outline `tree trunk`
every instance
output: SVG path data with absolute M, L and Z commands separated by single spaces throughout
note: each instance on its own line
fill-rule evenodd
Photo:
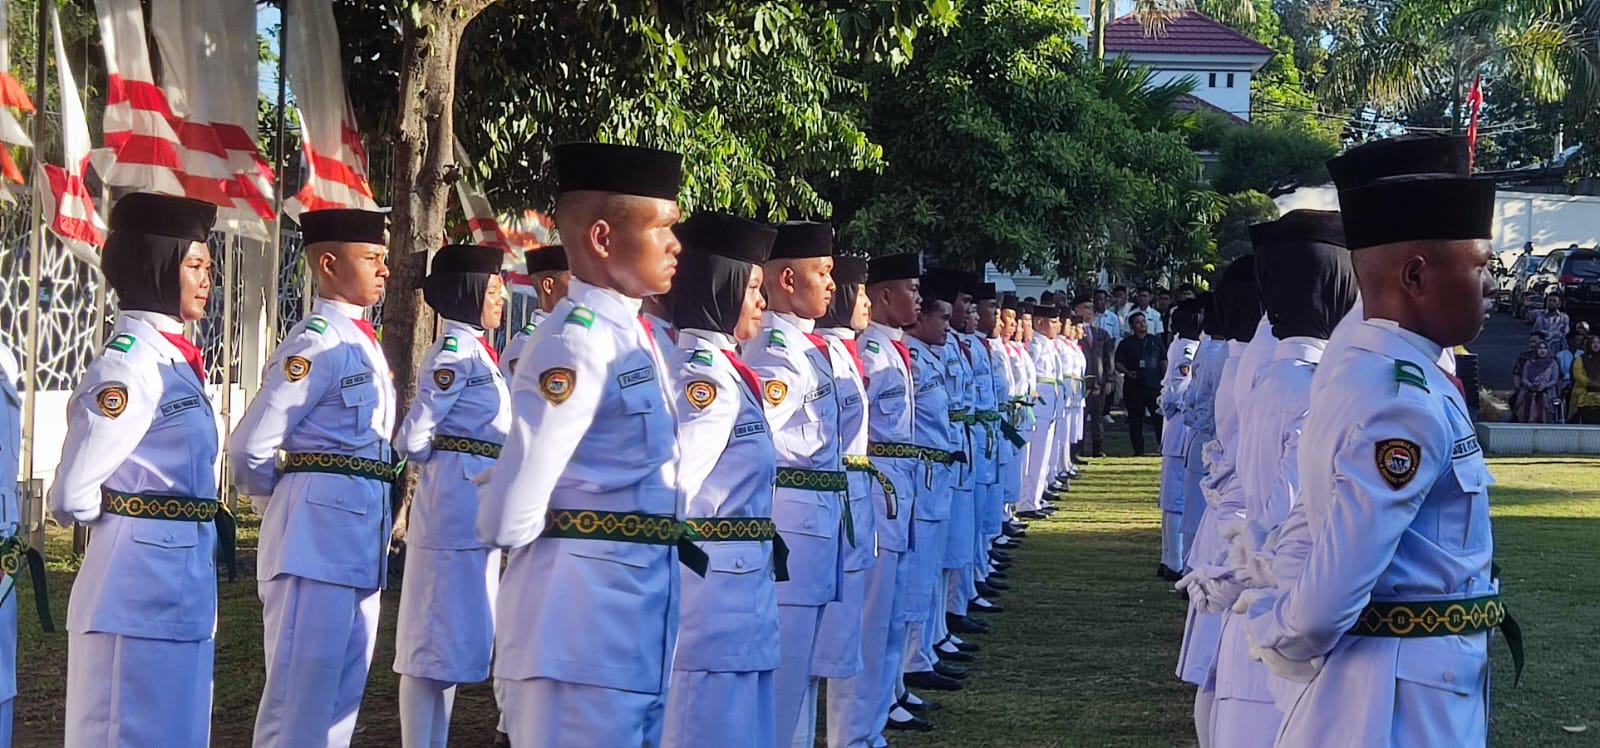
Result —
M 442 244 L 452 184 L 457 177 L 453 151 L 453 103 L 459 45 L 464 31 L 473 18 L 499 0 L 409 0 L 417 8 L 403 15 L 399 124 L 391 155 L 391 271 L 383 308 L 383 347 L 394 377 L 400 415 L 406 412 L 415 393 L 418 363 L 434 337 L 435 315 L 422 301 L 421 286 L 427 270 L 428 253 Z M 403 496 L 409 499 L 415 483 L 414 476 L 406 481 Z
M 1092 37 L 1091 48 L 1095 60 L 1105 60 L 1105 37 L 1106 27 L 1108 23 L 1105 10 L 1105 4 L 1116 0 L 1091 0 L 1091 33 Z

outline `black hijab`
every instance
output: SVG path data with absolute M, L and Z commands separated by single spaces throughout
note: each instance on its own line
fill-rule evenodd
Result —
M 101 254 L 101 271 L 117 297 L 119 308 L 124 311 L 148 311 L 179 317 L 181 313 L 180 269 L 192 243 L 207 240 L 216 215 L 216 206 L 207 202 L 150 193 L 131 193 L 118 200 L 112 212 L 108 236 Z
M 1217 294 L 1224 332 L 1224 336 L 1227 340 L 1247 343 L 1252 340 L 1262 315 L 1262 309 L 1255 274 L 1256 261 L 1254 255 L 1246 255 L 1233 262 L 1224 272 Z
M 1204 302 L 1196 298 L 1178 302 L 1173 308 L 1171 314 L 1171 327 L 1178 337 L 1187 340 L 1198 340 L 1201 332 L 1205 306 Z
M 835 258 L 835 263 L 831 274 L 836 286 L 835 290 L 825 314 L 816 321 L 816 328 L 850 328 L 859 289 L 865 284 L 867 273 L 867 259 L 858 257 L 843 256 Z
M 1201 303 L 1203 311 L 1202 331 L 1213 339 L 1219 340 L 1224 337 L 1224 331 L 1221 312 L 1217 305 L 1217 294 L 1211 291 L 1206 291 L 1197 295 L 1195 300 Z
M 433 258 L 432 270 L 423 283 L 424 300 L 442 317 L 476 327 L 482 327 L 482 317 L 490 278 L 499 272 L 503 251 L 496 248 L 473 245 L 449 245 L 440 249 Z
M 1344 238 L 1339 212 L 1296 210 L 1275 221 L 1251 227 L 1252 239 L 1257 246 L 1259 287 L 1272 290 L 1262 295 L 1275 338 L 1306 337 L 1326 340 L 1357 298 L 1357 283 Z
M 673 228 L 682 246 L 672 287 L 661 299 L 672 324 L 679 329 L 694 329 L 721 332 L 732 336 L 739 321 L 753 266 L 767 261 L 779 230 L 757 222 L 720 212 L 705 212 L 694 215 Z

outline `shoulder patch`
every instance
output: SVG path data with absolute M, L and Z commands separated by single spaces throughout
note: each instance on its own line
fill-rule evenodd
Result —
M 705 365 L 714 365 L 714 359 L 711 352 L 701 349 L 697 349 L 692 354 L 689 363 Z
M 553 405 L 559 405 L 569 398 L 575 385 L 575 372 L 572 368 L 556 367 L 547 370 L 540 374 L 539 379 L 540 390 L 543 397 Z
M 911 359 L 916 360 L 920 358 L 919 354 L 919 350 L 915 348 L 909 348 L 909 354 Z
M 593 311 L 587 307 L 579 305 L 574 307 L 565 318 L 566 323 L 580 325 L 586 329 L 591 327 L 595 319 Z
M 769 346 L 773 345 L 781 347 L 786 347 L 786 342 L 785 337 L 781 331 L 776 329 L 774 329 L 769 332 L 768 341 Z
M 869 340 L 866 344 L 865 348 L 867 352 L 876 353 L 880 351 L 881 349 L 877 341 Z
M 440 390 L 449 390 L 455 381 L 455 372 L 447 368 L 439 368 L 434 371 L 433 376 L 433 380 Z
M 96 403 L 101 412 L 108 417 L 114 419 L 118 417 L 125 411 L 128 401 L 127 389 L 119 384 L 102 388 L 96 395 Z
M 298 356 L 290 356 L 285 361 L 284 367 L 286 379 L 291 382 L 297 382 L 305 378 L 309 373 L 312 367 L 312 363 L 309 359 Z
M 763 386 L 763 391 L 764 397 L 768 403 L 775 406 L 781 404 L 787 395 L 788 388 L 784 382 L 776 380 L 769 380 Z
M 1398 383 L 1411 385 L 1420 388 L 1425 392 L 1429 392 L 1424 369 L 1419 365 L 1410 361 L 1399 360 L 1395 361 L 1395 378 Z
M 124 333 L 116 336 L 107 343 L 107 348 L 113 350 L 125 353 L 130 351 L 136 341 L 136 337 Z
M 532 334 L 535 330 L 537 326 L 537 322 L 530 322 L 521 329 L 521 334 L 525 335 Z
M 443 343 L 443 351 L 458 352 L 459 344 L 457 338 L 453 336 L 445 336 Z
M 703 410 L 715 401 L 717 394 L 717 389 L 714 383 L 704 380 L 694 380 L 685 385 L 685 397 L 696 409 Z
M 1378 442 L 1376 446 L 1376 462 L 1380 474 L 1391 489 L 1398 490 L 1411 482 L 1420 467 L 1421 449 L 1417 443 L 1403 439 L 1386 439 Z
M 312 331 L 320 334 L 326 331 L 328 324 L 326 319 L 320 316 L 312 316 L 306 320 L 306 328 Z

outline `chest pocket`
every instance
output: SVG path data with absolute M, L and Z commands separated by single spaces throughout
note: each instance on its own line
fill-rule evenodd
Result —
M 1433 531 L 1435 543 L 1445 550 L 1467 552 L 1483 550 L 1491 541 L 1489 518 L 1488 488 L 1493 482 L 1480 452 L 1452 460 L 1451 478 L 1439 482 L 1422 506 L 1418 517 L 1425 531 Z
M 620 392 L 621 408 L 624 416 L 635 420 L 637 437 L 648 450 L 655 450 L 664 447 L 675 438 L 675 431 L 656 382 L 652 380 L 622 388 Z
M 371 373 L 367 372 L 362 374 L 344 378 L 341 382 L 340 398 L 346 409 L 347 421 L 354 432 L 360 432 L 370 427 L 377 402 L 377 393 L 373 386 Z

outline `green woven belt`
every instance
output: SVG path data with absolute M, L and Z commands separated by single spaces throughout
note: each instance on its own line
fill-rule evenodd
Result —
M 345 455 L 326 453 L 290 453 L 286 455 L 284 473 L 307 472 L 326 473 L 347 475 L 392 483 L 404 465 L 393 465 L 382 461 Z
M 847 471 L 865 472 L 872 476 L 880 485 L 884 491 L 886 502 L 886 515 L 888 519 L 897 519 L 898 511 L 896 493 L 891 481 L 871 463 L 869 457 L 865 455 L 859 455 L 845 454 L 843 460 Z
M 819 491 L 848 491 L 848 481 L 844 471 L 833 471 L 790 468 L 777 468 L 776 487 L 783 488 Z
M 901 443 L 870 443 L 868 447 L 868 455 L 872 457 L 886 458 L 925 459 L 924 449 L 916 445 Z
M 986 423 L 1001 421 L 1001 415 L 999 411 L 995 410 L 986 410 L 977 412 L 977 420 Z
M 949 413 L 949 419 L 951 423 L 972 423 L 972 416 L 965 410 L 951 410 Z
M 707 564 L 706 554 L 688 540 L 686 524 L 673 516 L 596 510 L 551 509 L 546 512 L 546 522 L 541 537 L 619 541 L 652 545 L 675 546 L 680 550 L 680 561 L 703 577 Z
M 495 459 L 499 459 L 502 449 L 502 445 L 491 442 L 456 436 L 435 435 L 432 440 L 432 445 L 435 450 L 457 452 Z
M 1059 383 L 1056 379 L 1048 378 L 1040 378 L 1036 380 L 1038 384 L 1058 385 Z
M 220 506 L 217 500 L 182 496 L 144 493 L 125 493 L 102 487 L 102 512 L 136 518 L 199 522 L 210 522 L 216 518 Z
M 0 571 L 14 578 L 14 583 L 20 582 L 20 574 L 25 566 L 28 570 L 34 593 L 34 601 L 42 631 L 52 634 L 55 630 L 50 609 L 46 575 L 42 556 L 39 551 L 31 548 L 26 537 L 19 529 L 17 533 L 0 541 Z
M 926 461 L 947 465 L 966 461 L 965 455 L 961 452 L 949 451 L 933 448 L 922 448 L 923 456 Z
M 787 563 L 788 549 L 781 537 L 777 534 L 775 522 L 770 518 L 733 518 L 710 517 L 706 518 L 688 518 L 683 521 L 686 536 L 692 540 L 724 542 L 755 541 L 772 541 L 775 579 L 780 582 L 789 580 Z
M 1373 602 L 1366 606 L 1349 632 L 1353 635 L 1408 638 L 1464 635 L 1488 631 L 1500 626 L 1505 617 L 1505 609 L 1498 594 L 1459 600 L 1405 602 Z

